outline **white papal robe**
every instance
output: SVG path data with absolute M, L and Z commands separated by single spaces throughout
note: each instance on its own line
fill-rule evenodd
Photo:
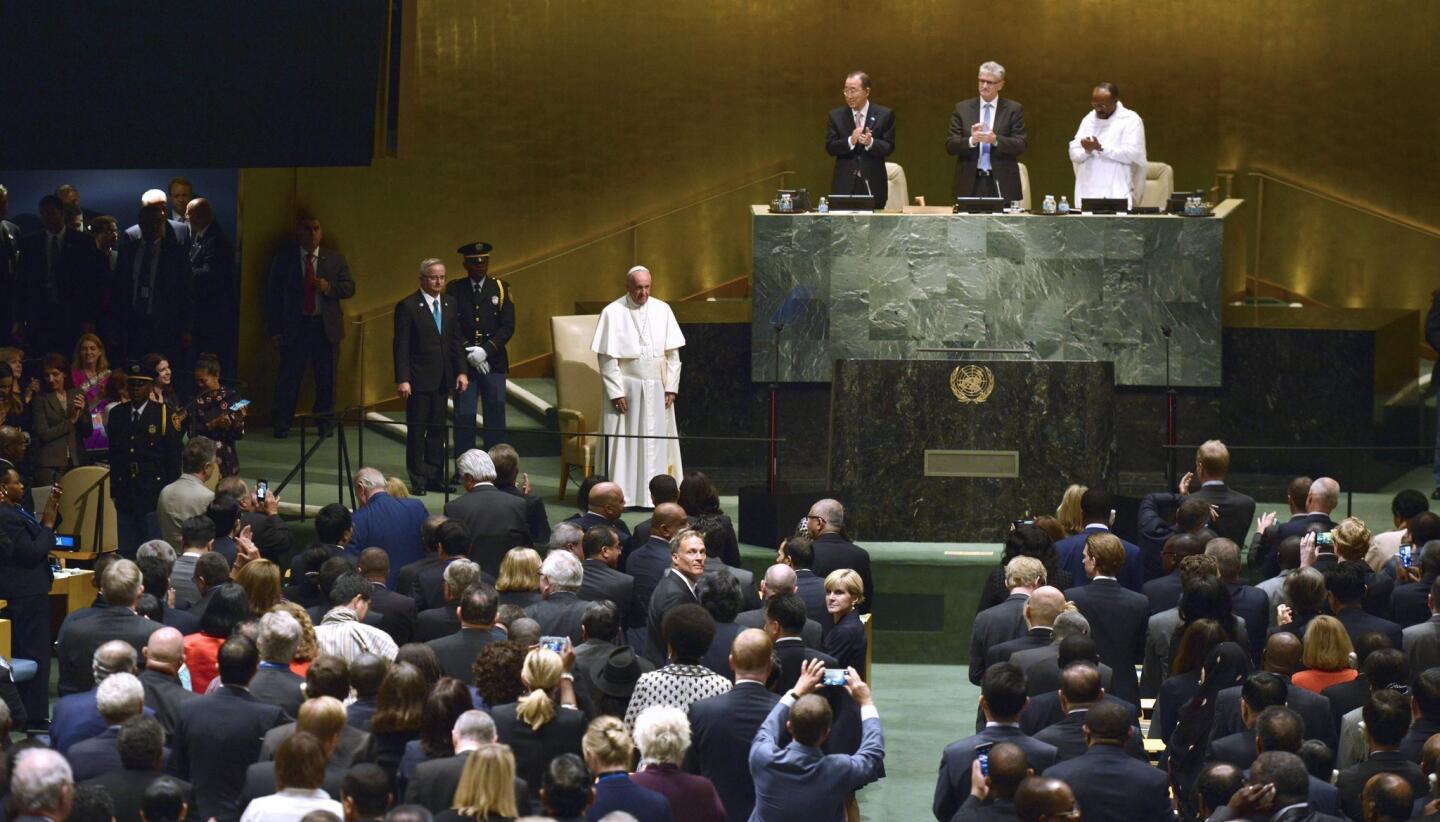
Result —
M 651 296 L 643 306 L 636 305 L 627 294 L 607 305 L 601 314 L 592 343 L 603 382 L 606 400 L 602 405 L 602 432 L 608 435 L 676 436 L 678 432 L 673 408 L 665 408 L 665 392 L 678 393 L 681 368 L 678 349 L 686 343 L 669 305 Z M 607 436 L 605 440 L 609 477 L 623 489 L 627 506 L 654 506 L 647 487 L 651 477 L 667 473 L 679 479 L 683 476 L 679 440 Z M 622 416 L 610 402 L 621 397 L 628 398 L 628 410 Z
M 1084 117 L 1067 149 L 1075 172 L 1074 206 L 1083 209 L 1083 198 L 1125 198 L 1132 207 L 1140 201 L 1144 193 L 1147 169 L 1146 142 L 1143 121 L 1140 116 L 1117 101 L 1115 110 L 1109 118 L 1099 119 L 1093 110 Z M 1079 144 L 1083 138 L 1092 136 L 1099 139 L 1102 151 L 1088 152 Z

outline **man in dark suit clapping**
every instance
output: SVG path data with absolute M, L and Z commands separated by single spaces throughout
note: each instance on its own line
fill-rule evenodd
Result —
M 831 193 L 873 196 L 876 208 L 885 208 L 889 184 L 884 159 L 894 151 L 895 133 L 895 117 L 891 109 L 870 102 L 871 77 L 863 71 L 856 71 L 846 76 L 843 89 L 846 105 L 830 111 L 827 122 L 826 145 L 827 153 L 836 158 L 831 187 Z
M 395 305 L 393 346 L 395 380 L 398 392 L 406 401 L 407 441 L 407 465 L 411 486 L 418 493 L 447 490 L 444 422 L 447 400 L 451 391 L 464 392 L 468 384 L 454 298 L 445 294 L 445 267 L 439 259 L 429 258 L 420 263 L 420 289 Z
M 320 247 L 324 230 L 317 218 L 302 216 L 296 223 L 297 246 L 280 251 L 271 262 L 266 296 L 267 324 L 273 347 L 281 354 L 272 409 L 272 425 L 278 438 L 287 436 L 295 411 L 301 381 L 307 361 L 312 368 L 315 380 L 314 413 L 322 418 L 334 409 L 334 351 L 345 334 L 339 301 L 354 296 L 355 286 L 343 254 Z M 322 420 L 319 426 L 322 434 L 328 433 L 328 423 Z
M 179 357 L 181 347 L 189 347 L 193 318 L 193 295 L 188 257 L 184 247 L 164 233 L 165 221 L 164 212 L 157 207 L 146 207 L 139 212 L 140 239 L 122 246 L 118 257 L 113 295 L 123 317 L 122 335 L 124 356 L 137 359 L 156 350 L 173 358 Z
M 978 81 L 979 97 L 957 103 L 952 114 L 946 146 L 947 152 L 958 157 L 954 183 L 954 196 L 999 196 L 1008 201 L 1019 200 L 1022 195 L 1018 159 L 1027 146 L 1023 107 L 1017 102 L 999 97 L 1005 81 L 1005 68 L 992 60 L 979 66 Z

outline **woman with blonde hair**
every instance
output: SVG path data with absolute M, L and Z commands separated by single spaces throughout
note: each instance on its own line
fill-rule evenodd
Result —
M 1081 498 L 1088 489 L 1086 485 L 1072 484 L 1065 490 L 1061 501 L 1056 510 L 1056 518 L 1067 536 L 1080 533 L 1085 528 L 1080 505 Z
M 282 610 L 294 617 L 301 626 L 301 639 L 290 665 L 291 671 L 301 677 L 305 676 L 311 664 L 320 654 L 318 642 L 313 623 L 305 609 L 296 603 L 286 600 L 281 600 L 272 605 L 272 610 Z
M 583 757 L 587 766 L 595 777 L 595 797 L 589 813 L 597 818 L 616 811 L 628 813 L 641 822 L 662 821 L 672 819 L 672 809 L 668 800 L 662 795 L 641 787 L 629 777 L 634 748 L 632 740 L 622 721 L 616 717 L 602 715 L 591 721 L 582 741 Z
M 852 668 L 861 673 L 862 678 L 866 675 L 865 664 L 867 644 L 863 626 L 859 620 L 856 607 L 864 601 L 862 579 L 856 571 L 842 568 L 831 572 L 825 579 L 826 606 L 829 619 L 821 621 L 826 630 L 824 637 L 825 650 L 838 661 L 840 668 Z
M 482 745 L 471 752 L 467 757 L 454 794 L 452 807 L 436 815 L 435 822 L 491 822 L 516 818 L 519 813 L 515 799 L 514 780 L 516 773 L 516 765 L 513 753 L 507 745 L 493 743 Z
M 539 582 L 539 573 L 542 562 L 539 553 L 528 547 L 517 547 L 509 550 L 503 558 L 495 588 L 499 594 L 498 606 L 513 604 L 525 608 L 540 601 Z
M 403 479 L 393 476 L 385 477 L 384 485 L 386 493 L 394 499 L 405 499 L 410 497 L 409 489 Z
M 272 561 L 262 558 L 249 561 L 234 574 L 235 580 L 245 591 L 250 603 L 252 615 L 259 617 L 270 611 L 281 600 L 281 575 L 278 566 Z M 313 636 L 313 626 L 311 630 Z
M 564 658 L 549 649 L 538 648 L 527 653 L 521 672 L 521 679 L 525 691 L 517 702 L 492 707 L 491 713 L 497 729 L 497 740 L 509 745 L 514 752 L 520 777 L 530 785 L 532 796 L 537 796 L 546 766 L 557 755 L 564 753 L 580 754 L 586 726 L 585 715 L 578 709 L 568 666 L 573 663 L 573 650 L 567 648 Z
M 1332 531 L 1335 552 L 1342 561 L 1363 561 L 1368 551 L 1373 536 L 1364 521 L 1356 517 L 1350 516 L 1341 521 Z
M 100 338 L 92 333 L 84 333 L 77 339 L 72 360 L 71 380 L 76 389 L 83 393 L 91 414 L 92 432 L 85 438 L 84 445 L 87 450 L 100 450 L 108 447 L 108 439 L 105 434 L 104 425 L 107 407 L 102 407 L 107 397 L 111 372 L 104 345 Z
M 1347 631 L 1339 620 L 1332 616 L 1324 615 L 1313 618 L 1306 628 L 1303 640 L 1303 662 L 1305 669 L 1292 675 L 1292 684 L 1319 693 L 1330 686 L 1355 680 L 1359 673 L 1352 667 L 1352 655 L 1354 650 Z

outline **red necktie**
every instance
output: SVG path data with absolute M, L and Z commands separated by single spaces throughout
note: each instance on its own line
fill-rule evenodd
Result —
M 316 284 L 315 259 L 313 254 L 306 254 L 305 259 L 304 294 L 303 311 L 305 315 L 313 315 L 316 311 Z

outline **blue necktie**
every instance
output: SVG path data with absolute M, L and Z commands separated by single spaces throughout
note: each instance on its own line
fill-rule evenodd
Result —
M 991 144 L 987 143 L 981 143 L 980 148 L 980 155 L 978 164 L 978 168 L 983 171 L 991 171 Z M 990 102 L 983 105 L 982 120 L 986 131 L 991 131 L 991 111 L 993 106 Z
M 432 314 L 437 332 L 438 333 L 443 333 L 441 327 L 441 316 L 439 299 L 437 298 L 431 302 Z

